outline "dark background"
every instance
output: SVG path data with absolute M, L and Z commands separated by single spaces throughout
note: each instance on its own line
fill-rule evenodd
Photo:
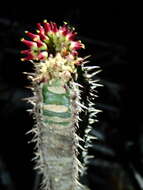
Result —
M 98 76 L 101 82 L 105 86 L 98 89 L 98 93 L 99 97 L 96 101 L 96 107 L 104 111 L 98 115 L 99 122 L 95 124 L 92 133 L 99 138 L 97 141 L 93 141 L 93 147 L 88 151 L 96 157 L 89 162 L 88 176 L 86 176 L 87 182 L 91 189 L 96 190 L 138 190 L 142 189 L 139 177 L 143 175 L 143 150 L 142 146 L 143 138 L 142 104 L 141 81 L 141 77 L 140 73 L 141 65 L 139 62 L 131 63 L 127 57 L 133 57 L 128 48 L 130 38 L 131 46 L 134 50 L 133 43 L 132 32 L 134 25 L 134 15 L 135 7 L 131 10 L 130 5 L 118 3 L 110 5 L 106 3 L 100 5 L 83 3 L 79 6 L 72 2 L 61 3 L 53 2 L 48 3 L 35 1 L 32 5 L 27 4 L 23 2 L 19 2 L 15 5 L 9 3 L 0 7 L 0 102 L 0 119 L 1 123 L 0 128 L 0 190 L 36 190 L 36 175 L 33 169 L 33 163 L 31 160 L 33 156 L 33 145 L 28 143 L 32 137 L 24 134 L 30 130 L 33 124 L 33 118 L 25 111 L 31 106 L 20 99 L 31 96 L 31 91 L 25 88 L 30 84 L 22 72 L 31 70 L 31 65 L 20 61 L 21 56 L 19 52 L 23 47 L 20 40 L 24 35 L 25 30 L 33 31 L 37 22 L 42 22 L 45 18 L 49 21 L 54 21 L 61 26 L 64 20 L 68 22 L 78 30 L 78 36 L 86 46 L 86 49 L 80 53 L 84 56 L 91 55 L 91 65 L 97 65 L 101 66 L 102 71 Z M 132 11 L 133 17 L 129 16 Z

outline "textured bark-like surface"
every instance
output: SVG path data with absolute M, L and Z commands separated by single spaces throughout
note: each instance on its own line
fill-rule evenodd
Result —
M 43 120 L 45 127 L 41 129 L 41 134 L 42 140 L 41 144 L 43 144 L 42 150 L 43 152 L 43 156 L 46 165 L 44 166 L 45 174 L 49 173 L 50 187 L 54 190 L 58 189 L 61 190 L 68 190 L 72 189 L 73 182 L 72 178 L 73 172 L 72 173 L 73 167 L 73 142 L 72 127 L 73 125 L 72 120 L 71 109 L 70 96 L 68 91 L 62 86 L 53 82 L 52 84 L 42 84 L 43 106 Z
M 77 158 L 78 151 L 77 148 L 79 144 L 79 138 L 75 133 L 77 125 L 78 119 L 78 114 L 81 108 L 78 104 L 79 98 L 79 91 L 77 87 L 73 81 L 68 85 L 61 80 L 54 80 L 51 82 L 46 82 L 39 85 L 35 85 L 34 91 L 36 96 L 35 105 L 33 109 L 36 121 L 36 125 L 32 130 L 35 134 L 33 141 L 36 142 L 36 167 L 42 173 L 43 177 L 42 184 L 42 188 L 46 190 L 71 190 L 86 189 L 78 181 L 79 171 L 83 168 L 80 162 Z M 72 90 L 69 88 L 72 87 Z

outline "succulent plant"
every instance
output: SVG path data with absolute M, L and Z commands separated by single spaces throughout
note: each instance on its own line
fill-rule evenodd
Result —
M 42 24 L 38 23 L 36 34 L 26 31 L 26 35 L 32 40 L 30 41 L 23 38 L 20 40 L 29 48 L 20 52 L 26 56 L 20 60 L 25 61 L 30 61 L 33 63 L 34 71 L 33 73 L 27 73 L 28 77 L 32 82 L 33 97 L 29 97 L 28 101 L 32 103 L 33 107 L 31 111 L 35 120 L 35 124 L 30 132 L 34 133 L 33 141 L 36 143 L 35 152 L 36 167 L 42 175 L 43 179 L 40 187 L 45 190 L 86 190 L 89 188 L 79 182 L 79 176 L 83 174 L 83 172 L 86 168 L 86 163 L 81 163 L 77 158 L 79 146 L 83 149 L 83 160 L 88 160 L 88 145 L 93 137 L 88 134 L 91 129 L 91 125 L 95 122 L 96 113 L 100 111 L 94 108 L 94 104 L 91 100 L 96 96 L 94 92 L 95 88 L 99 85 L 97 80 L 93 80 L 93 76 L 99 71 L 94 71 L 99 68 L 96 66 L 88 66 L 87 57 L 83 58 L 78 56 L 78 50 L 85 47 L 80 41 L 75 40 L 77 34 L 73 28 L 69 27 L 67 23 L 60 27 L 58 27 L 56 23 L 52 22 L 49 23 L 45 20 Z M 82 103 L 81 94 L 82 85 L 77 81 L 78 75 L 78 68 L 80 68 L 85 78 L 89 85 L 89 94 L 91 97 L 87 97 L 88 105 L 86 106 Z M 79 119 L 79 114 L 82 110 L 88 112 L 89 120 L 88 118 L 89 124 L 86 129 L 85 132 L 84 140 L 76 134 L 78 126 Z M 82 148 L 79 141 L 84 141 L 85 144 L 83 148 Z

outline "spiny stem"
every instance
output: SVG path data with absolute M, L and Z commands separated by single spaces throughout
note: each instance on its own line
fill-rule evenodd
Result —
M 88 101 L 88 106 L 83 105 L 81 102 L 80 92 L 81 84 L 76 82 L 78 74 L 77 67 L 81 67 L 89 83 L 91 89 L 90 94 L 92 94 L 97 85 L 96 82 L 90 79 L 98 72 L 88 73 L 97 68 L 97 66 L 90 67 L 88 66 L 82 66 L 88 63 L 85 59 L 78 56 L 78 49 L 85 47 L 80 41 L 75 41 L 76 32 L 65 23 L 62 27 L 58 27 L 53 21 L 49 23 L 45 20 L 42 24 L 38 23 L 37 25 L 38 29 L 36 34 L 26 31 L 26 34 L 32 41 L 27 40 L 23 38 L 21 40 L 29 49 L 20 52 L 26 56 L 21 61 L 32 61 L 34 68 L 34 73 L 29 73 L 28 77 L 32 82 L 32 89 L 34 96 L 27 99 L 33 106 L 32 112 L 35 123 L 31 131 L 34 135 L 33 136 L 32 142 L 36 143 L 35 148 L 35 158 L 36 164 L 35 169 L 38 169 L 42 176 L 41 189 L 46 190 L 88 190 L 87 186 L 80 184 L 79 179 L 80 173 L 83 173 L 84 168 L 80 161 L 77 158 L 79 153 L 77 148 L 81 148 L 86 153 L 87 142 L 84 148 L 80 145 L 81 138 L 76 133 L 78 127 L 79 117 L 79 113 L 83 110 L 89 112 L 89 126 L 85 133 L 85 140 L 90 141 L 93 137 L 89 136 L 90 124 L 94 122 L 93 116 L 96 114 L 97 110 L 94 109 L 94 104 L 90 101 Z M 88 155 L 84 154 L 86 159 Z

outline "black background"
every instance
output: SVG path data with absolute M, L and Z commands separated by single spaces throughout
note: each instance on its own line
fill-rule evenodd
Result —
M 88 2 L 83 2 L 78 5 L 74 1 L 60 2 L 37 2 L 29 3 L 19 1 L 15 4 L 9 3 L 0 7 L 0 102 L 0 122 L 1 120 L 0 130 L 0 189 L 5 190 L 24 190 L 34 190 L 35 178 L 35 174 L 31 160 L 33 156 L 33 145 L 27 143 L 32 137 L 24 135 L 33 126 L 33 118 L 25 111 L 31 106 L 20 99 L 31 96 L 31 91 L 25 88 L 30 82 L 25 77 L 22 72 L 31 70 L 31 65 L 20 61 L 21 56 L 20 51 L 24 47 L 19 40 L 24 36 L 24 30 L 34 31 L 37 22 L 42 22 L 45 18 L 49 21 L 54 21 L 61 26 L 65 20 L 75 27 L 79 37 L 86 46 L 85 50 L 81 52 L 81 55 L 91 55 L 90 61 L 92 65 L 100 65 L 102 70 L 98 76 L 104 86 L 98 89 L 99 98 L 95 102 L 97 107 L 103 111 L 98 117 L 99 121 L 94 127 L 93 132 L 100 140 L 93 142 L 93 148 L 90 149 L 90 153 L 95 155 L 95 159 L 90 162 L 87 179 L 91 189 L 102 190 L 106 189 L 115 190 L 136 190 L 141 188 L 135 177 L 135 170 L 142 176 L 142 157 L 143 153 L 142 144 L 143 140 L 142 115 L 141 71 L 141 64 L 137 61 L 133 63 L 127 58 L 132 58 L 133 54 L 129 50 L 129 40 L 131 49 L 137 49 L 133 44 L 134 39 L 136 40 L 137 34 L 132 31 L 136 28 L 136 9 L 133 5 L 132 9 L 130 4 L 118 3 L 110 4 L 104 2 L 100 4 Z

